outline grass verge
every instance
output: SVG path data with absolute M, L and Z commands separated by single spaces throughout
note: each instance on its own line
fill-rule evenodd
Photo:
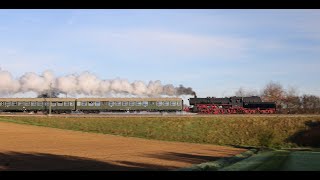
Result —
M 249 158 L 239 162 L 227 167 L 220 169 L 220 171 L 273 171 L 281 169 L 283 164 L 286 160 L 290 152 L 288 151 L 283 150 L 280 150 L 276 151 L 272 151 L 262 152 L 255 155 Z
M 247 158 L 251 156 L 256 153 L 257 153 L 257 149 L 252 149 L 234 156 L 233 157 L 223 158 L 220 159 L 212 162 L 208 162 L 200 164 L 194 165 L 190 167 L 178 169 L 178 171 L 216 171 L 230 165 Z

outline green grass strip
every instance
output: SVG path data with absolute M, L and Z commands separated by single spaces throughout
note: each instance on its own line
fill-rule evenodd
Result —
M 198 164 L 190 167 L 178 169 L 178 171 L 216 171 L 224 167 L 232 164 L 247 158 L 251 156 L 256 153 L 257 153 L 257 149 L 252 149 L 234 156 L 233 157 L 223 158 L 220 159 L 215 161 Z
M 281 171 L 282 170 L 287 171 L 320 171 L 320 151 L 315 150 L 313 151 L 298 151 L 292 152 L 289 156 L 289 157 L 282 167 Z
M 290 153 L 290 151 L 280 150 L 276 150 L 278 151 L 272 151 L 262 152 L 252 156 L 251 157 L 234 164 L 224 168 L 220 169 L 220 171 L 274 171 L 281 170 L 281 169 L 283 165 Z

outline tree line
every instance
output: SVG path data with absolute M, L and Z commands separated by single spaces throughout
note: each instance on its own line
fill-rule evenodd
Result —
M 292 88 L 284 89 L 280 83 L 272 82 L 272 81 L 266 85 L 260 92 L 255 91 L 245 90 L 243 88 L 239 88 L 235 93 L 236 96 L 243 96 L 241 97 L 250 96 L 260 96 L 263 102 L 275 102 L 277 107 L 278 113 L 289 114 L 298 114 L 303 113 L 318 114 L 320 113 L 320 97 L 315 95 L 308 94 L 298 95 L 297 89 L 290 87 Z

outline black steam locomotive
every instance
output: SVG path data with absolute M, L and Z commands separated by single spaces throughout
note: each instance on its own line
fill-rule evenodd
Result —
M 243 97 L 237 97 L 237 96 L 221 98 L 210 97 L 204 98 L 197 98 L 197 96 L 194 97 L 189 99 L 190 107 L 186 110 L 188 111 L 196 113 L 209 114 L 272 114 L 276 112 L 276 106 L 275 102 L 262 102 L 261 98 L 259 96 Z

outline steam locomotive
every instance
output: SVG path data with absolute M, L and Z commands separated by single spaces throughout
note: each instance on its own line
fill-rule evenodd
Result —
M 237 97 L 237 96 L 221 98 L 210 97 L 204 98 L 199 98 L 196 97 L 188 99 L 191 106 L 184 110 L 191 112 L 205 114 L 272 114 L 276 112 L 276 106 L 275 102 L 263 102 L 259 96 L 243 97 Z

